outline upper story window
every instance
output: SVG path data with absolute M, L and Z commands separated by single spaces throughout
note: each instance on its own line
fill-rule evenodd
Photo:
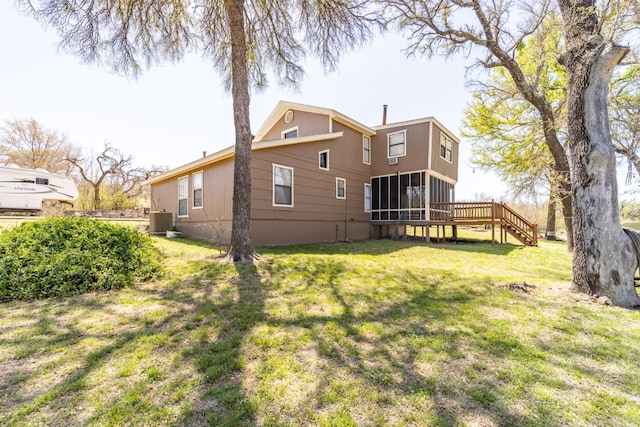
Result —
M 336 198 L 341 199 L 346 199 L 346 179 L 340 178 L 336 178 Z
M 441 157 L 450 162 L 452 162 L 453 143 L 452 140 L 447 137 L 442 133 L 441 132 L 440 157 Z
M 188 177 L 182 177 L 178 179 L 178 217 L 184 217 L 188 216 Z
M 326 150 L 319 152 L 319 168 L 323 170 L 329 170 L 329 150 Z
M 397 157 L 406 155 L 406 130 L 389 134 L 388 135 L 388 158 Z
M 298 137 L 298 127 L 295 127 L 281 132 L 281 138 L 283 139 L 294 138 Z
M 371 140 L 369 136 L 363 135 L 363 163 L 367 164 L 371 164 Z
M 192 181 L 193 203 L 193 208 L 203 208 L 203 172 L 199 172 L 192 175 Z
M 293 175 L 294 169 L 289 167 L 273 164 L 273 205 L 276 206 L 293 207 Z

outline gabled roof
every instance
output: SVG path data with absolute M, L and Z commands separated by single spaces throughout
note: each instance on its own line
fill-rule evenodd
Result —
M 224 149 L 191 162 L 165 172 L 150 178 L 142 183 L 145 184 L 150 184 L 154 183 L 185 174 L 196 169 L 230 158 L 234 157 L 235 153 L 235 144 Z M 275 147 L 307 143 L 308 142 L 329 140 L 338 138 L 343 136 L 343 132 L 334 132 L 326 134 L 306 136 L 301 137 L 259 142 L 254 139 L 252 143 L 252 150 L 257 150 Z
M 452 139 L 456 142 L 460 144 L 460 139 L 440 122 L 433 117 L 426 117 L 424 118 L 416 119 L 404 121 L 400 122 L 390 123 L 383 125 L 373 126 L 372 129 L 377 130 L 382 130 L 392 128 L 415 125 L 422 123 L 427 123 L 431 122 L 435 124 L 442 130 Z
M 376 134 L 375 130 L 370 127 L 366 126 L 347 116 L 337 111 L 332 109 L 285 101 L 280 100 L 257 132 L 254 141 L 258 142 L 262 141 L 264 137 L 283 116 L 289 110 L 295 110 L 318 114 L 325 115 L 334 120 L 354 129 L 368 136 L 372 136 Z
M 366 135 L 371 136 L 376 134 L 375 130 L 360 123 L 332 109 L 284 101 L 279 101 L 276 106 L 260 128 L 252 143 L 252 150 L 256 150 L 274 147 L 306 143 L 316 141 L 335 139 L 343 136 L 343 132 L 332 132 L 325 134 L 275 140 L 263 141 L 265 135 L 289 109 L 325 115 L 334 120 L 344 124 Z M 235 146 L 233 145 L 222 150 L 165 172 L 148 179 L 142 184 L 151 184 L 184 174 L 196 169 L 233 157 L 235 153 Z

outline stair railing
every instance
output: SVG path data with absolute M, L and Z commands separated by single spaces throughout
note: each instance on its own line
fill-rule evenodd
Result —
M 537 225 L 529 221 L 514 210 L 504 203 L 500 203 L 501 219 L 505 224 L 511 227 L 514 231 L 518 233 L 524 238 L 531 242 L 532 245 L 537 245 Z
M 537 245 L 537 225 L 529 221 L 510 207 L 504 203 L 492 202 L 434 202 L 430 203 L 430 220 L 436 222 L 454 222 L 460 224 L 477 222 L 478 221 L 490 221 L 491 224 L 498 223 L 504 226 L 503 228 L 522 241 L 522 238 L 532 245 Z

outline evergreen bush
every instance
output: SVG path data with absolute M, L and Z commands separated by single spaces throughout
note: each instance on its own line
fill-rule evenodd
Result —
M 162 276 L 161 257 L 151 238 L 130 227 L 111 224 L 88 218 L 72 218 L 58 217 L 23 223 L 18 226 L 0 232 L 0 301 L 50 298 L 48 297 L 78 295 L 89 291 L 118 289 L 138 281 L 148 280 Z

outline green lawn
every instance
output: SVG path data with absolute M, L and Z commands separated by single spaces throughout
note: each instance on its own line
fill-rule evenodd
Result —
M 0 305 L 0 425 L 186 425 L 337 426 L 522 425 L 640 425 L 640 312 L 602 305 L 569 293 L 570 258 L 563 243 L 542 242 L 538 248 L 487 244 L 427 244 L 385 240 L 259 249 L 263 259 L 254 267 L 218 262 L 218 249 L 189 239 L 156 239 L 165 253 L 170 274 L 164 280 L 114 292 L 37 302 L 14 302 Z M 510 289 L 509 284 L 525 282 L 529 292 Z

